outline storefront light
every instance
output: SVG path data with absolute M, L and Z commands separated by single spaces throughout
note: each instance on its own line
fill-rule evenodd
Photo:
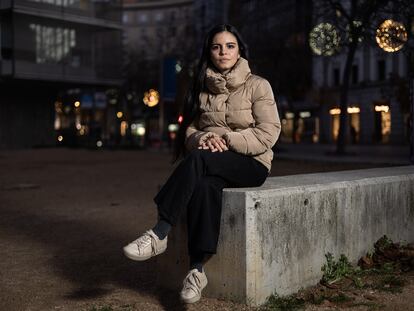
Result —
M 329 112 L 331 115 L 339 115 L 341 113 L 341 109 L 337 108 L 332 108 L 334 109 L 330 109 Z
M 295 114 L 291 112 L 286 112 L 285 115 L 286 119 L 293 119 L 295 116 Z
M 120 132 L 121 136 L 126 136 L 128 127 L 128 123 L 126 121 L 122 121 L 120 127 Z
M 54 123 L 54 128 L 55 130 L 59 130 L 61 127 L 61 118 L 60 120 L 59 116 L 56 115 Z
M 146 132 L 145 127 L 141 126 L 142 127 L 138 127 L 136 131 L 137 135 L 140 136 L 144 136 Z
M 131 134 L 135 136 L 144 136 L 146 132 L 145 127 L 143 123 L 132 123 L 131 126 Z
M 311 117 L 311 113 L 308 111 L 304 111 L 299 113 L 300 118 L 307 118 Z
M 350 114 L 360 113 L 360 108 L 358 107 L 348 107 L 347 109 L 347 113 Z M 341 113 L 341 109 L 339 108 L 333 108 L 329 110 L 329 114 L 332 115 L 339 115 Z
M 348 107 L 347 110 L 348 113 L 351 114 L 356 113 L 360 113 L 360 108 L 358 107 Z
M 376 105 L 375 107 L 375 111 L 378 112 L 388 112 L 389 110 L 389 106 L 385 105 Z
M 178 131 L 178 124 L 169 124 L 168 127 L 168 131 L 170 132 L 174 132 Z

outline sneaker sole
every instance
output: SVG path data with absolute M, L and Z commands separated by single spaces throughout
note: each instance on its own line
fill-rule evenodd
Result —
M 184 298 L 180 295 L 181 301 L 185 303 L 190 304 L 197 302 L 201 299 L 202 295 L 200 293 L 200 296 L 191 298 L 188 299 Z M 201 291 L 206 287 L 208 283 L 207 283 L 203 286 L 205 287 L 202 287 Z
M 123 252 L 124 250 L 124 255 L 128 258 L 135 261 L 144 261 L 152 257 L 151 255 L 149 256 L 142 257 L 136 256 L 132 254 L 131 254 L 124 249 Z
M 165 249 L 161 251 L 157 254 L 156 255 L 142 256 L 137 256 L 128 252 L 124 247 L 123 249 L 124 255 L 128 258 L 135 261 L 144 261 L 150 259 L 150 258 L 158 255 L 164 253 L 166 249 Z
M 184 299 L 186 298 L 181 297 L 182 302 L 186 303 L 187 304 L 191 304 L 197 302 L 201 299 L 201 296 L 197 297 L 195 297 L 188 299 Z

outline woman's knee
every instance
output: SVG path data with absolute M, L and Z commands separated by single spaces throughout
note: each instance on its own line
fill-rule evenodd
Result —
M 191 151 L 187 154 L 187 155 L 185 159 L 188 161 L 199 161 L 205 158 L 207 151 L 205 150 L 199 149 L 195 149 Z

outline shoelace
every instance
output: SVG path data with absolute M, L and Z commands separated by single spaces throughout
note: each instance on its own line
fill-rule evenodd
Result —
M 138 252 L 141 253 L 143 249 L 147 247 L 149 244 L 153 244 L 151 242 L 152 239 L 150 235 L 149 234 L 145 234 L 139 238 L 133 242 L 135 242 L 136 245 L 137 243 Z
M 194 272 L 189 275 L 188 275 L 184 281 L 184 290 L 190 290 L 194 291 L 197 295 L 200 294 L 201 282 L 199 278 L 196 273 L 197 272 Z

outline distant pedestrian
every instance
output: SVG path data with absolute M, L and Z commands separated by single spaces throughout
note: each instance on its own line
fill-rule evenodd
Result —
M 124 254 L 131 259 L 141 261 L 164 252 L 167 246 L 167 236 L 172 226 L 176 225 L 182 210 L 187 212 L 188 245 L 190 265 L 180 296 L 185 303 L 197 302 L 201 297 L 201 292 L 207 284 L 207 278 L 203 266 L 206 260 L 216 253 L 220 227 L 223 187 L 255 187 L 263 184 L 269 173 L 273 156 L 272 148 L 279 136 L 281 127 L 276 105 L 271 87 L 268 81 L 251 73 L 247 59 L 247 47 L 240 35 L 232 25 L 217 25 L 207 34 L 192 89 L 184 106 L 184 119 L 178 134 L 176 153 L 177 158 L 185 156 L 153 200 L 157 203 L 159 219 L 155 226 L 137 239 L 124 247 Z

